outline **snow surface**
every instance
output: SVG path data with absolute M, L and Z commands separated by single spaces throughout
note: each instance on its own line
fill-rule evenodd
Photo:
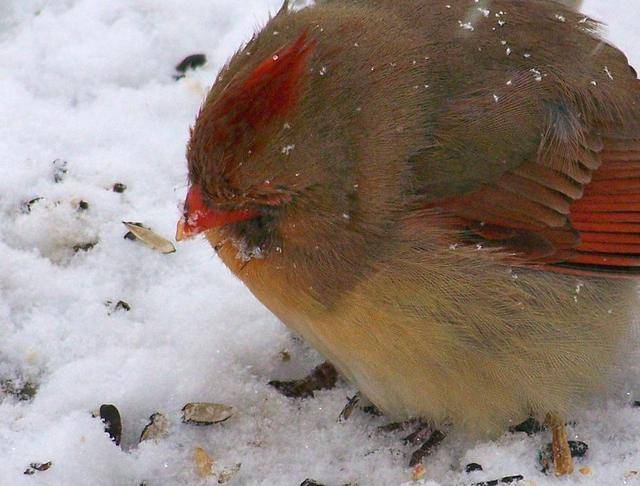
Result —
M 140 221 L 167 237 L 172 235 L 186 189 L 185 143 L 201 99 L 223 61 L 279 6 L 281 0 L 4 0 L 0 2 L 0 372 L 0 382 L 36 383 L 39 390 L 30 402 L 0 394 L 0 485 L 130 485 L 217 484 L 217 478 L 201 479 L 196 472 L 192 450 L 201 445 L 215 461 L 215 471 L 243 463 L 232 484 L 299 485 L 307 476 L 325 484 L 393 485 L 411 480 L 406 464 L 412 447 L 403 445 L 400 433 L 380 433 L 376 429 L 386 421 L 357 412 L 343 425 L 335 420 L 352 388 L 344 383 L 303 402 L 284 398 L 265 384 L 271 379 L 302 376 L 322 359 L 297 340 L 234 279 L 201 239 L 182 243 L 175 254 L 163 255 L 124 238 L 123 220 Z M 579 415 L 569 432 L 590 445 L 587 458 L 579 464 L 593 469 L 590 475 L 559 479 L 540 473 L 535 452 L 550 439 L 545 435 L 506 434 L 497 441 L 477 442 L 454 431 L 426 463 L 426 485 L 466 484 L 519 473 L 539 485 L 562 484 L 602 485 L 640 484 L 640 477 L 627 474 L 640 468 L 640 410 L 629 405 L 640 384 L 638 369 L 630 363 L 625 376 L 629 394 Z M 628 52 L 633 63 L 640 68 L 640 0 L 589 0 L 584 11 L 610 23 L 610 39 Z M 202 428 L 180 423 L 181 406 L 192 401 L 212 401 L 234 406 L 237 414 L 223 424 Z M 124 429 L 122 448 L 113 444 L 91 412 L 104 403 L 114 403 L 123 415 Z M 152 412 L 165 412 L 172 424 L 166 439 L 138 444 L 138 437 Z M 174 67 L 186 54 L 206 52 L 209 64 L 176 83 Z M 54 159 L 69 162 L 62 183 L 53 183 Z M 31 462 L 54 462 L 50 470 L 23 475 Z M 469 461 L 483 464 L 485 471 L 468 474 L 462 472 Z M 105 301 L 128 301 L 131 311 L 105 306 Z M 73 252 L 73 245 L 97 242 L 93 250 Z M 116 181 L 128 185 L 121 195 L 110 190 Z M 39 196 L 28 214 L 20 205 Z M 280 358 L 284 349 L 293 357 L 288 363 Z M 78 210 L 80 199 L 89 202 L 89 209 Z

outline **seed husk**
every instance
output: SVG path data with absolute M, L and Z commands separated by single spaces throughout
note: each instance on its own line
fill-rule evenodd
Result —
M 52 465 L 53 464 L 51 461 L 44 463 L 38 463 L 34 462 L 30 463 L 30 467 L 25 470 L 23 474 L 27 475 L 31 475 L 35 474 L 36 471 L 45 471 L 49 469 Z
M 142 431 L 139 441 L 140 442 L 148 440 L 152 440 L 156 441 L 164 437 L 168 434 L 169 422 L 164 414 L 158 412 L 153 414 L 149 418 L 149 422 Z
M 187 70 L 193 70 L 206 64 L 207 60 L 206 54 L 198 53 L 197 54 L 193 54 L 186 57 L 179 63 L 174 67 L 179 74 L 173 77 L 178 80 L 184 77 Z
M 360 402 L 361 396 L 360 392 L 358 392 L 352 397 L 348 397 L 347 403 L 344 407 L 340 413 L 338 417 L 338 422 L 344 422 L 349 419 L 355 408 L 358 404 Z
M 521 475 L 514 475 L 512 476 L 508 476 L 498 479 L 487 481 L 476 483 L 471 486 L 498 486 L 496 485 L 515 483 L 522 481 L 525 477 Z
M 83 252 L 87 252 L 95 247 L 98 243 L 97 241 L 92 241 L 90 242 L 74 244 L 72 248 L 76 254 L 77 253 L 83 251 Z
M 203 402 L 187 403 L 182 409 L 183 415 L 182 419 L 183 423 L 186 423 L 198 425 L 210 425 L 223 422 L 227 420 L 233 415 L 234 411 L 232 407 L 220 404 Z
M 235 477 L 235 476 L 239 471 L 241 467 L 241 463 L 238 463 L 233 466 L 229 468 L 224 469 L 218 476 L 218 484 L 224 484 L 228 482 Z
M 104 404 L 100 406 L 99 412 L 99 416 L 105 425 L 105 432 L 107 432 L 116 445 L 120 444 L 122 433 L 122 423 L 120 414 L 117 408 L 111 404 Z
M 126 191 L 127 187 L 124 183 L 118 182 L 114 183 L 114 184 L 112 188 L 113 192 L 120 193 L 122 193 Z
M 123 222 L 129 231 L 125 236 L 126 239 L 132 239 L 129 235 L 129 233 L 149 247 L 164 254 L 174 253 L 176 249 L 172 242 L 154 232 L 140 223 L 130 222 Z
M 337 380 L 337 371 L 333 365 L 328 362 L 324 362 L 313 369 L 309 375 L 302 379 L 289 381 L 271 380 L 268 384 L 274 387 L 282 394 L 288 397 L 295 398 L 306 398 L 314 396 L 314 391 L 334 388 Z
M 116 303 L 115 308 L 115 310 L 119 310 L 121 309 L 125 311 L 129 311 L 131 310 L 131 306 L 126 301 L 120 300 Z
M 17 383 L 12 379 L 8 379 L 4 380 L 0 380 L 0 397 L 4 394 L 10 395 L 21 401 L 27 401 L 33 399 L 37 392 L 38 385 L 32 382 L 19 380 Z
M 44 199 L 43 197 L 36 197 L 32 199 L 21 204 L 20 209 L 23 214 L 27 214 L 31 212 L 31 209 L 34 204 Z
M 109 300 L 104 302 L 104 305 L 109 309 L 107 313 L 110 315 L 114 312 L 122 310 L 127 312 L 131 310 L 131 305 L 127 302 L 123 300 L 120 300 L 115 303 L 113 301 Z
M 480 464 L 476 463 L 470 463 L 465 466 L 465 471 L 466 473 L 470 473 L 476 471 L 481 471 L 484 469 L 483 468 Z
M 214 461 L 202 447 L 198 446 L 194 448 L 194 458 L 196 465 L 196 469 L 199 476 L 204 478 L 213 475 L 214 471 Z
M 60 159 L 55 159 L 52 164 L 53 164 L 53 178 L 55 183 L 59 183 L 63 181 L 67 173 L 67 168 L 68 164 L 66 160 Z

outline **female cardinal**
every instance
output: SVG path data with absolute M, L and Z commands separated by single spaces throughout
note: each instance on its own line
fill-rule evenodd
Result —
M 598 37 L 596 23 L 552 0 L 326 0 L 296 12 L 285 6 L 221 71 L 197 117 L 187 151 L 190 185 L 177 239 L 203 232 L 225 263 L 273 313 L 312 344 L 380 409 L 393 418 L 421 417 L 437 424 L 447 420 L 476 433 L 493 434 L 530 415 L 547 417 L 553 427 L 558 473 L 572 470 L 561 420 L 605 386 L 622 343 L 629 337 L 635 293 L 633 277 L 640 275 L 640 81 L 622 53 Z

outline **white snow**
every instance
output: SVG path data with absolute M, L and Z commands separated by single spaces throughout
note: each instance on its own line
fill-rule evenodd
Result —
M 302 376 L 322 359 L 297 340 L 230 275 L 207 244 L 198 239 L 180 244 L 176 253 L 163 255 L 122 237 L 126 231 L 121 221 L 140 221 L 167 237 L 172 237 L 186 190 L 185 145 L 191 123 L 209 84 L 224 61 L 280 4 L 281 0 L 3 0 L 0 9 L 0 381 L 33 382 L 39 387 L 31 402 L 0 394 L 0 485 L 132 485 L 217 484 L 217 478 L 199 479 L 193 457 L 194 447 L 202 446 L 214 460 L 216 472 L 243 463 L 232 484 L 299 485 L 307 476 L 325 484 L 395 485 L 411 480 L 406 463 L 413 447 L 402 445 L 402 433 L 380 433 L 376 429 L 386 421 L 357 412 L 342 425 L 335 420 L 353 389 L 346 383 L 302 402 L 282 397 L 266 384 L 270 379 Z M 637 367 L 630 363 L 625 378 L 629 395 L 583 412 L 569 432 L 590 445 L 588 456 L 580 465 L 592 468 L 591 475 L 560 479 L 540 473 L 535 452 L 550 439 L 545 433 L 530 437 L 506 434 L 497 441 L 476 441 L 454 431 L 426 462 L 425 485 L 466 484 L 520 473 L 538 485 L 565 484 L 598 485 L 640 484 L 640 449 L 640 410 L 629 406 L 640 383 Z M 640 69 L 640 3 L 636 0 L 589 0 L 584 11 L 610 23 L 610 39 L 625 51 Z M 193 401 L 211 401 L 233 406 L 237 413 L 226 422 L 205 428 L 180 423 L 180 408 Z M 104 403 L 115 403 L 124 417 L 123 447 L 113 444 L 91 412 Z M 150 414 L 163 411 L 172 423 L 167 438 L 138 445 L 137 441 Z M 205 52 L 210 63 L 176 83 L 174 66 L 187 55 Z M 53 183 L 55 159 L 68 161 L 62 183 Z M 23 475 L 31 462 L 53 462 L 50 470 Z M 484 471 L 467 474 L 462 471 L 468 462 L 482 463 Z M 121 300 L 131 304 L 130 312 L 104 304 Z M 72 246 L 96 242 L 94 249 L 74 253 Z M 110 190 L 116 181 L 128 185 L 121 195 Z M 40 196 L 27 214 L 23 203 Z M 80 199 L 89 203 L 88 210 L 78 210 Z M 282 361 L 282 350 L 289 350 L 291 361 Z

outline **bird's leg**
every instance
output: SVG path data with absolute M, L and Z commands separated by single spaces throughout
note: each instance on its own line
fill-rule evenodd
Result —
M 417 421 L 417 428 L 410 434 L 403 439 L 405 444 L 418 445 L 422 445 L 427 438 L 431 435 L 433 431 L 430 425 L 421 421 Z
M 567 434 L 564 421 L 555 414 L 549 413 L 546 418 L 545 422 L 550 428 L 552 432 L 552 450 L 555 472 L 556 476 L 572 474 L 574 469 L 573 460 L 569 446 Z
M 403 439 L 405 444 L 418 445 L 421 446 L 413 452 L 409 465 L 410 467 L 414 467 L 422 461 L 422 459 L 432 453 L 434 448 L 446 437 L 446 434 L 438 430 L 434 430 L 431 426 L 420 420 L 412 419 L 404 422 L 390 423 L 377 429 L 382 432 L 393 432 L 399 430 L 403 430 L 410 425 L 418 424 L 415 431 Z
M 324 389 L 330 389 L 334 387 L 337 380 L 337 372 L 334 366 L 328 362 L 324 362 L 312 370 L 308 376 L 302 379 L 289 381 L 270 381 L 269 384 L 278 390 L 282 394 L 288 397 L 297 398 L 302 398 L 313 397 L 314 391 Z

